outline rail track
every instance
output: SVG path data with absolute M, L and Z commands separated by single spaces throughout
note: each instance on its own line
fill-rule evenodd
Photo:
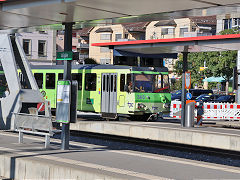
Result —
M 231 151 L 219 149 L 209 148 L 194 146 L 187 145 L 174 143 L 164 142 L 155 141 L 146 139 L 141 139 L 126 137 L 111 135 L 102 134 L 98 133 L 87 132 L 79 131 L 71 131 L 71 135 L 74 136 L 78 136 L 92 138 L 117 142 L 121 142 L 135 145 L 139 145 L 147 147 L 153 147 L 158 148 L 175 150 L 180 151 L 195 153 L 209 155 L 213 156 L 217 156 L 229 158 L 240 159 L 240 153 L 236 151 Z

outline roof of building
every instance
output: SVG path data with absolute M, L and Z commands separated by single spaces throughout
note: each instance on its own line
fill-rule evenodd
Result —
M 121 24 L 130 32 L 145 32 L 146 26 L 150 23 L 148 22 L 138 22 L 134 23 L 127 23 Z
M 155 27 L 162 26 L 177 26 L 177 25 L 174 20 L 163 20 L 158 22 L 154 25 Z
M 87 27 L 89 28 L 85 28 L 78 30 L 73 30 L 73 32 L 75 32 L 80 36 L 89 36 L 90 32 L 93 28 L 94 27 Z
M 213 16 L 207 16 L 189 17 L 189 19 L 191 19 L 195 24 L 200 25 L 215 25 L 217 24 L 217 20 L 215 15 Z
M 100 28 L 95 31 L 96 33 L 107 32 L 111 32 L 112 33 L 113 32 L 112 28 L 108 27 L 104 28 Z

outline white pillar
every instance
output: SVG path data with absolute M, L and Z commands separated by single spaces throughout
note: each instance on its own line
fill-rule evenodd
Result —
M 237 92 L 236 97 L 237 95 L 237 103 L 240 104 L 240 50 L 238 51 L 237 60 L 237 65 L 238 79 Z

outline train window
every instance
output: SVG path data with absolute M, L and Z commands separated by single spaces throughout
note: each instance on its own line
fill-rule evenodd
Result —
M 117 80 L 117 75 L 114 75 L 114 92 L 116 92 Z
M 165 88 L 169 88 L 169 79 L 168 75 L 163 75 L 163 87 Z
M 129 83 L 132 82 L 131 78 L 131 74 L 127 74 L 127 85 L 131 84 Z
M 72 76 L 72 80 L 77 80 L 78 82 L 78 90 L 82 90 L 82 73 L 73 73 Z
M 156 77 L 155 81 L 156 79 L 155 84 L 155 89 L 162 88 L 162 75 L 156 75 Z
M 105 89 L 106 83 L 105 85 L 106 82 L 105 77 L 106 79 L 106 75 L 104 75 L 103 78 L 103 91 L 105 91 Z
M 55 89 L 55 73 L 47 73 L 46 76 L 46 89 Z
M 113 79 L 113 75 L 111 75 L 111 92 L 113 92 L 113 83 L 114 83 Z
M 85 78 L 85 90 L 90 91 L 96 91 L 96 73 L 86 73 Z
M 109 89 L 109 75 L 107 75 L 107 79 L 106 90 L 108 93 Z
M 124 91 L 125 79 L 125 74 L 121 74 L 120 77 L 120 91 L 124 92 L 122 91 Z
M 43 89 L 43 73 L 35 73 L 34 76 L 36 80 L 37 84 L 39 88 L 39 89 Z
M 0 98 L 5 97 L 10 94 L 7 82 L 5 76 L 5 74 L 1 74 L 0 77 Z
M 58 80 L 63 80 L 63 73 L 59 73 L 58 76 Z

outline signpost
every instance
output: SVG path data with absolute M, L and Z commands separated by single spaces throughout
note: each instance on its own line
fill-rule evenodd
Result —
M 64 26 L 65 24 L 64 42 L 64 51 L 61 56 L 61 53 L 59 53 L 60 58 L 57 60 L 59 60 L 62 58 L 64 58 L 64 69 L 63 80 L 67 81 L 68 79 L 71 83 L 72 78 L 71 77 L 71 71 L 72 49 L 72 27 L 74 23 L 70 22 L 63 23 Z M 70 129 L 70 123 L 62 123 L 62 128 L 61 139 L 62 143 L 61 144 L 61 149 L 64 150 L 68 150 L 69 148 Z M 70 98 L 70 118 L 72 114 L 77 112 L 71 108 L 72 103 L 71 105 L 72 100 Z M 71 53 L 65 53 L 67 52 L 71 52 Z
M 185 72 L 185 89 L 190 89 L 191 87 L 191 72 Z
M 63 52 L 57 52 L 57 56 L 56 60 L 73 60 L 73 52 L 71 51 L 65 51 Z
M 56 117 L 56 121 L 59 123 L 69 123 L 70 121 L 70 107 L 71 89 L 71 81 L 67 80 L 61 80 L 63 81 L 58 81 L 57 86 L 57 100 Z
M 192 97 L 192 94 L 188 92 L 186 95 L 186 97 L 189 101 Z

